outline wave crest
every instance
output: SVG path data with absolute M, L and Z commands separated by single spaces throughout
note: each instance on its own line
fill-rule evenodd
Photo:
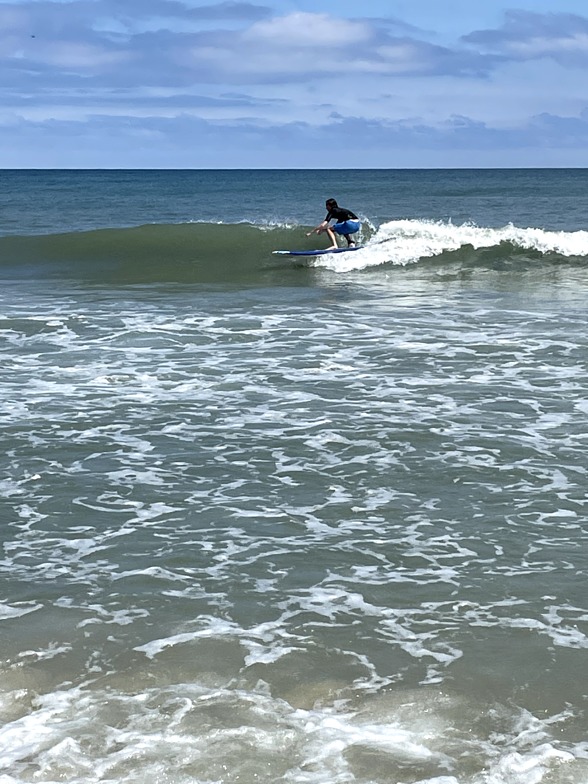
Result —
M 316 237 L 307 238 L 303 226 L 206 223 L 154 224 L 130 228 L 97 230 L 45 235 L 0 237 L 0 278 L 70 278 L 104 283 L 201 282 L 216 284 L 255 282 L 268 268 L 283 269 L 283 262 L 271 257 L 272 250 L 289 248 L 311 249 L 322 244 Z M 556 263 L 585 263 L 588 259 L 588 231 L 558 232 L 508 225 L 501 228 L 480 227 L 472 224 L 455 225 L 449 222 L 405 219 L 386 222 L 376 229 L 365 223 L 361 240 L 366 247 L 354 253 L 319 257 L 308 262 L 309 266 L 340 272 L 367 269 L 384 265 L 408 265 L 428 260 L 436 263 L 474 266 L 516 264 L 541 258 Z
M 388 264 L 403 266 L 427 259 L 460 261 L 454 257 L 456 253 L 465 249 L 475 252 L 468 255 L 468 262 L 483 263 L 519 257 L 523 254 L 538 258 L 547 255 L 557 256 L 561 260 L 588 260 L 588 231 L 556 232 L 533 228 L 520 228 L 510 224 L 501 228 L 480 227 L 472 224 L 455 225 L 449 222 L 422 220 L 396 220 L 382 224 L 363 250 L 349 256 L 327 257 L 317 262 L 316 266 L 326 267 L 338 271 L 346 271 Z

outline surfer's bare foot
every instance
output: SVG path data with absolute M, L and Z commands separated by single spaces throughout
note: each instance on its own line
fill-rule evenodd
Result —
M 325 249 L 327 250 L 331 250 L 338 249 L 338 245 L 333 245 L 327 248 Z

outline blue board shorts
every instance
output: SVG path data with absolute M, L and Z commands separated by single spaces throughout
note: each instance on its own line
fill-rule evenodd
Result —
M 359 220 L 348 220 L 341 222 L 337 223 L 332 226 L 333 231 L 340 235 L 347 235 L 357 233 L 360 229 L 361 225 Z

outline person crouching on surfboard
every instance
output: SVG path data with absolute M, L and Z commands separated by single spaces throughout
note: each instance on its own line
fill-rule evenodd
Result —
M 333 244 L 326 250 L 336 249 L 338 246 L 335 233 L 345 237 L 348 247 L 355 247 L 355 242 L 351 239 L 351 235 L 357 233 L 360 229 L 361 225 L 357 216 L 351 211 L 342 207 L 339 207 L 336 200 L 331 198 L 326 201 L 326 207 L 328 211 L 326 218 L 316 227 L 306 235 L 327 233 Z M 337 221 L 332 226 L 328 226 L 331 220 Z

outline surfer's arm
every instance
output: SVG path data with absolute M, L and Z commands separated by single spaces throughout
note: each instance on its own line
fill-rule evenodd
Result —
M 309 236 L 314 233 L 320 233 L 326 229 L 329 223 L 329 219 L 327 218 L 321 222 L 321 223 L 305 235 Z

